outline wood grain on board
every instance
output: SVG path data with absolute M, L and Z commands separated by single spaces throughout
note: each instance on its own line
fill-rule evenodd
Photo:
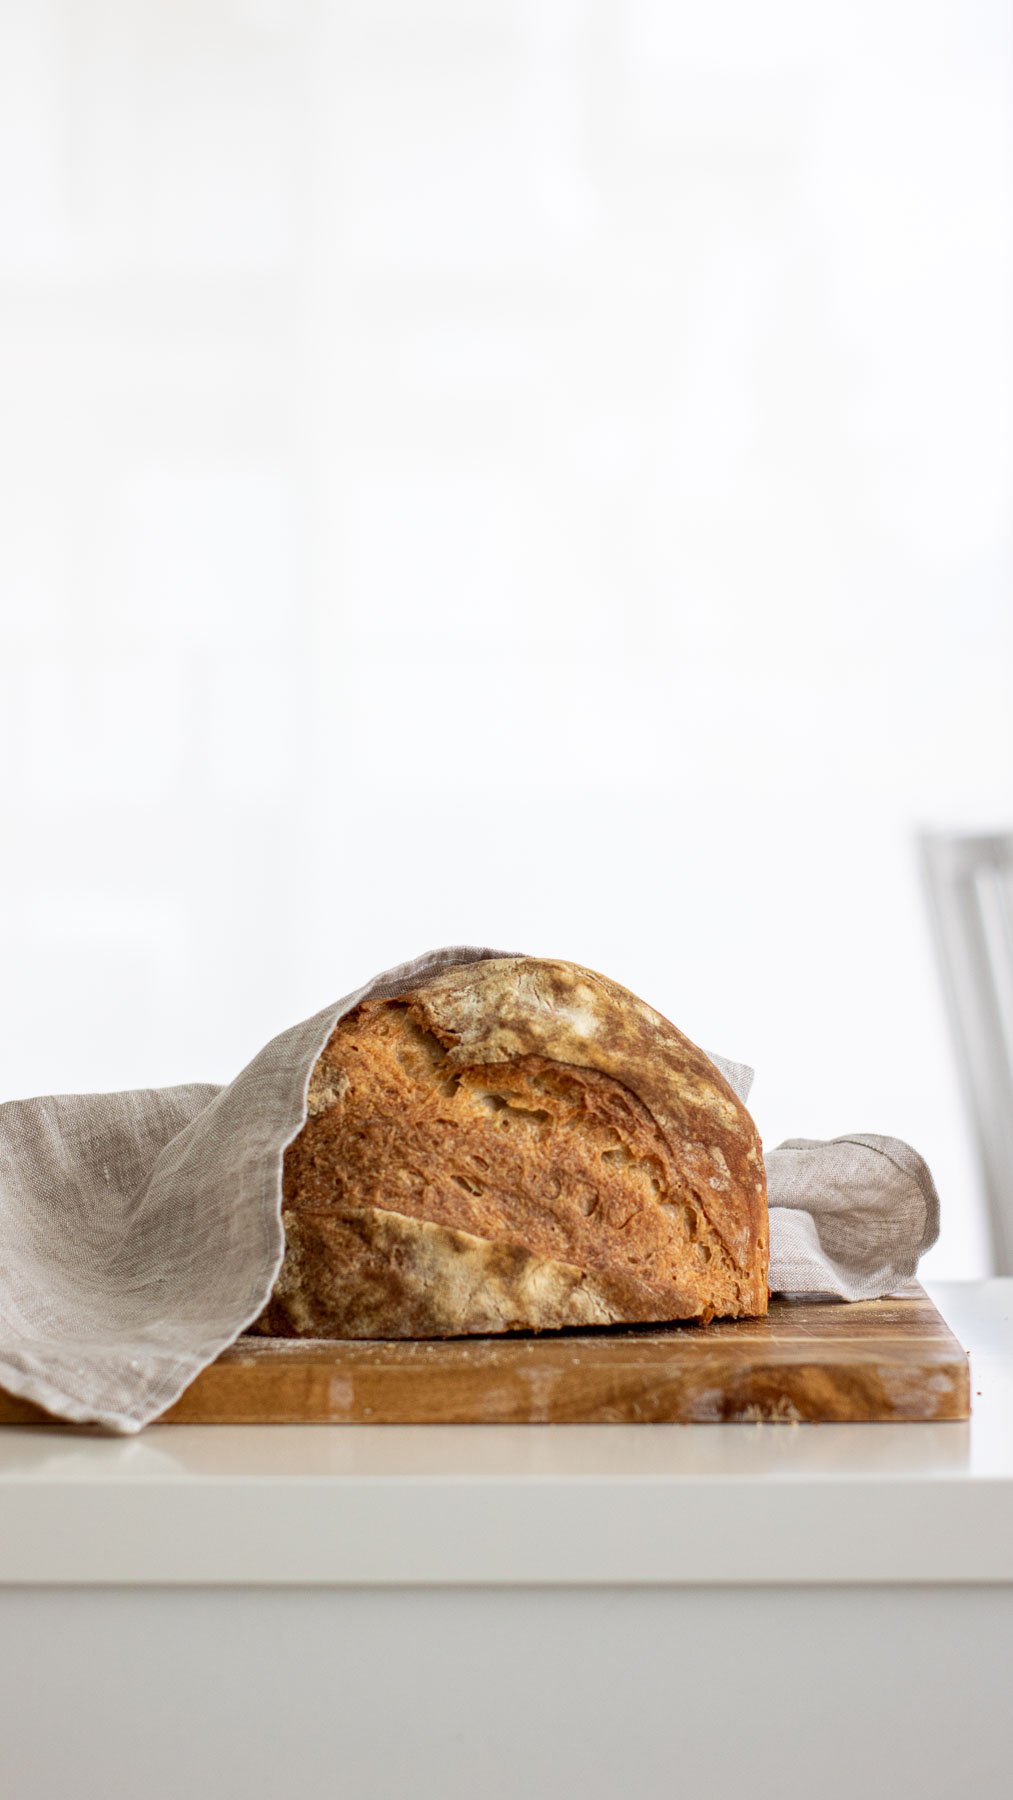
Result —
M 960 1420 L 970 1415 L 968 1358 L 921 1287 L 912 1284 L 890 1298 L 848 1304 L 820 1298 L 775 1298 L 765 1318 L 738 1321 L 426 1341 L 341 1341 L 242 1337 L 201 1374 L 157 1423 L 533 1423 L 792 1422 Z M 0 1423 L 54 1423 L 43 1410 L 0 1392 Z

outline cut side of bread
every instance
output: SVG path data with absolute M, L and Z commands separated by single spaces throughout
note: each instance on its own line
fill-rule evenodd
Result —
M 664 1018 L 607 978 L 573 964 L 531 958 L 500 958 L 451 969 L 400 999 L 365 1001 L 339 1022 L 311 1075 L 306 1126 L 286 1152 L 283 1180 L 284 1263 L 259 1329 L 273 1334 L 330 1337 L 420 1337 L 750 1315 L 766 1311 L 767 1229 L 762 1154 L 752 1119 L 713 1064 Z

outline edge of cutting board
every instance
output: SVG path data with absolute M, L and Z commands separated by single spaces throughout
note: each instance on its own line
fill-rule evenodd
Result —
M 154 1423 L 218 1424 L 285 1423 L 564 1423 L 875 1422 L 966 1420 L 971 1414 L 968 1358 L 920 1284 L 912 1283 L 885 1299 L 844 1304 L 829 1297 L 777 1296 L 763 1319 L 442 1340 L 344 1341 L 242 1337 L 196 1377 L 185 1394 Z M 41 1409 L 0 1391 L 0 1424 L 60 1423 Z

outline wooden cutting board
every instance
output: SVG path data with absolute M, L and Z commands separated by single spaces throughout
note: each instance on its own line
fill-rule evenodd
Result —
M 970 1416 L 969 1368 L 966 1355 L 921 1287 L 914 1282 L 890 1298 L 856 1303 L 777 1298 L 763 1319 L 451 1340 L 375 1342 L 242 1338 L 203 1372 L 157 1423 L 532 1423 L 795 1422 L 961 1420 Z M 0 1392 L 0 1423 L 53 1423 L 39 1409 Z

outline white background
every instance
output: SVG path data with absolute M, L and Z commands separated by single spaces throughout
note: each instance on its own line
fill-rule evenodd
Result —
M 474 942 L 582 960 L 635 988 L 702 1044 L 758 1067 L 752 1105 L 766 1142 L 859 1129 L 899 1133 L 928 1155 L 942 1192 L 945 1231 L 926 1273 L 975 1276 L 986 1268 L 981 1209 L 919 889 L 914 832 L 1013 821 L 1011 510 L 1013 443 L 1013 7 L 1004 0 L 400 0 L 63 0 L 0 0 L 0 984 L 0 1096 L 229 1078 L 267 1037 L 392 963 L 441 943 Z

